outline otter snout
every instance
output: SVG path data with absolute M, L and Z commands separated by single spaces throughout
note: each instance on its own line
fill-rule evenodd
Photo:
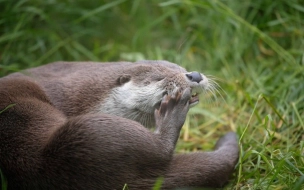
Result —
M 200 82 L 201 80 L 202 82 L 203 78 L 199 72 L 194 71 L 190 73 L 188 73 L 186 74 L 187 78 L 193 82 L 201 83 Z

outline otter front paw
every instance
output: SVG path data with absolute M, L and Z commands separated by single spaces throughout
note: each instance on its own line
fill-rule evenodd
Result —
M 191 96 L 190 91 L 190 89 L 187 89 L 182 92 L 178 91 L 172 95 L 165 95 L 163 98 L 159 109 L 155 110 L 155 117 L 157 129 L 159 131 L 163 128 L 172 127 L 179 130 L 183 125 L 185 121 L 189 108 L 189 101 Z

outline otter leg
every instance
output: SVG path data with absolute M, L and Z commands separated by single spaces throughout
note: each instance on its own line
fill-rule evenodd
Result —
M 161 189 L 165 190 L 181 188 L 186 188 L 186 189 L 198 187 L 208 187 L 215 188 L 222 187 L 227 183 L 233 172 L 238 161 L 239 150 L 236 133 L 230 132 L 218 140 L 214 151 L 210 152 L 200 152 L 185 154 L 180 154 L 174 155 L 164 175 L 159 177 L 163 177 Z M 131 189 L 147 189 L 152 187 L 155 183 L 155 179 L 141 179 L 137 180 L 130 185 Z
M 201 152 L 186 154 L 175 155 L 172 160 L 169 168 L 164 178 L 162 189 L 170 189 L 178 187 L 222 187 L 227 183 L 229 178 L 232 174 L 238 161 L 239 154 L 239 150 L 237 138 L 236 133 L 230 132 L 218 140 L 218 141 L 213 152 Z
M 187 113 L 189 109 L 190 89 L 187 89 L 182 92 L 178 91 L 172 95 L 165 95 L 163 98 L 159 109 L 155 111 L 156 128 L 155 132 L 156 138 L 158 137 L 163 143 L 167 150 L 171 150 L 172 154 L 174 149 L 180 133 L 180 131 L 185 121 Z

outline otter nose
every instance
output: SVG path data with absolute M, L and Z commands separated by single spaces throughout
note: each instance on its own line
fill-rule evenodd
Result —
M 203 79 L 200 73 L 195 71 L 193 72 L 192 72 L 188 74 L 186 74 L 187 78 L 193 82 L 197 82 L 198 83 L 203 80 Z

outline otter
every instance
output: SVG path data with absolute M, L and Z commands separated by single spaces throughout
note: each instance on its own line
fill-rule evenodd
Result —
M 126 183 L 129 189 L 149 189 L 154 185 L 158 178 L 162 178 L 161 189 L 173 189 L 183 187 L 221 187 L 226 184 L 233 172 L 238 159 L 239 149 L 236 134 L 231 132 L 220 138 L 211 152 L 198 152 L 186 154 L 174 154 L 175 146 L 182 126 L 189 108 L 198 103 L 198 94 L 210 88 L 208 78 L 197 72 L 188 72 L 183 68 L 175 64 L 164 61 L 143 61 L 135 63 L 122 62 L 101 64 L 89 62 L 76 63 L 72 62 L 58 62 L 12 74 L 0 79 L 0 156 L 0 167 L 8 182 L 8 189 L 122 189 Z M 146 128 L 155 126 L 154 132 Z

